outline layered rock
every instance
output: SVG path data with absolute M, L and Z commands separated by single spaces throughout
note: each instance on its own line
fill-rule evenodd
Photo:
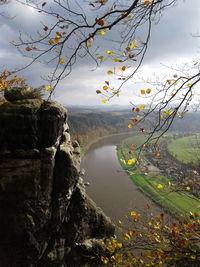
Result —
M 112 236 L 115 230 L 109 219 L 86 194 L 82 180 L 79 175 L 80 167 L 80 149 L 77 142 L 71 142 L 67 121 L 67 111 L 60 105 L 54 102 L 25 99 L 6 103 L 0 106 L 0 212 L 1 216 L 0 225 L 0 266 L 7 267 L 57 266 L 84 266 L 84 263 L 98 246 L 98 242 L 103 238 Z

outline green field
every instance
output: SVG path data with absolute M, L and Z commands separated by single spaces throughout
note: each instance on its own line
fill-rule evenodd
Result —
M 138 146 L 142 144 L 145 140 L 145 136 L 137 136 L 125 139 L 117 149 L 117 155 L 121 165 L 127 172 L 132 181 L 137 185 L 139 189 L 145 193 L 159 205 L 163 207 L 167 212 L 175 216 L 179 216 L 181 214 L 187 214 L 190 212 L 200 212 L 200 200 L 192 196 L 190 196 L 188 192 L 173 192 L 173 187 L 170 183 L 169 177 L 163 176 L 152 176 L 146 175 L 141 171 L 139 167 L 135 168 L 131 165 L 132 166 L 128 165 L 126 160 L 123 158 L 127 156 L 129 149 L 130 151 L 128 144 L 134 143 Z M 162 184 L 163 188 L 159 189 L 157 187 L 158 184 Z M 137 152 L 136 154 L 132 156 L 136 156 Z
M 176 139 L 173 141 L 168 145 L 168 149 L 169 153 L 173 156 L 178 160 L 184 163 L 192 163 L 197 164 L 200 159 L 200 136 L 186 136 L 188 137 L 184 137 Z

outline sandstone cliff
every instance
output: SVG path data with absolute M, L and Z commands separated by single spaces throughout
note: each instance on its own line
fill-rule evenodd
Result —
M 115 230 L 109 219 L 105 215 L 86 194 L 82 180 L 79 175 L 80 157 L 80 149 L 77 142 L 71 143 L 67 120 L 67 112 L 62 106 L 55 102 L 41 101 L 34 99 L 25 99 L 6 103 L 0 106 L 0 230 L 0 267 L 18 267 L 53 266 L 57 267 L 64 266 L 84 266 L 84 262 L 90 262 L 90 257 L 98 246 L 98 242 L 103 238 L 112 236 Z M 90 263 L 86 266 L 97 266 Z

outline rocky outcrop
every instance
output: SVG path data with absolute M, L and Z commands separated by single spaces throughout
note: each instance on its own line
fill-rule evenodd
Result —
M 109 219 L 86 194 L 80 173 L 80 149 L 77 142 L 71 142 L 67 122 L 67 111 L 58 103 L 33 99 L 26 99 L 6 103 L 0 106 L 0 212 L 1 216 L 0 223 L 0 266 L 5 267 L 66 266 L 78 267 L 89 261 L 91 255 L 96 253 L 99 248 L 99 243 L 103 238 L 113 236 L 114 228 Z M 86 266 L 97 266 L 90 263 Z

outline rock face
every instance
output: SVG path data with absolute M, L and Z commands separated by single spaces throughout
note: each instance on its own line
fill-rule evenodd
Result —
M 53 266 L 58 267 L 70 266 L 74 267 L 83 266 L 89 257 L 98 247 L 99 240 L 114 235 L 114 228 L 109 219 L 86 194 L 82 180 L 79 175 L 80 159 L 80 149 L 77 142 L 71 143 L 67 122 L 67 112 L 59 103 L 35 100 L 19 100 L 12 103 L 8 102 L 0 106 L 0 219 L 0 267 L 18 267 Z M 87 266 L 98 266 L 89 263 Z

